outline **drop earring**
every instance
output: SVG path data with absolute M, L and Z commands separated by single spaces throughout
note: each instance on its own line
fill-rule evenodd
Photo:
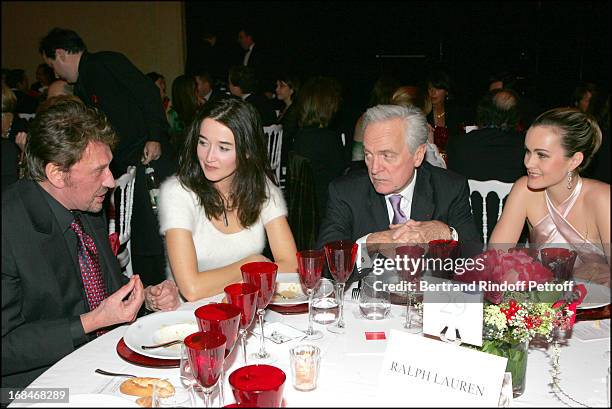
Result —
M 567 176 L 567 189 L 570 190 L 571 190 L 573 186 L 572 185 L 573 173 L 572 171 L 568 171 Z

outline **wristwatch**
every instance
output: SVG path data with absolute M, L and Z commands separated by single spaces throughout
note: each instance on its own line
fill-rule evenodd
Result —
M 449 226 L 451 236 L 451 240 L 458 241 L 458 234 L 456 230 L 453 227 Z

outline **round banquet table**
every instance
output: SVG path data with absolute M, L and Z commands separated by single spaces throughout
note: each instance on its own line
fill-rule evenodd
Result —
M 376 406 L 377 384 L 386 344 L 384 340 L 365 340 L 365 331 L 384 331 L 388 339 L 390 329 L 402 330 L 404 307 L 393 305 L 389 318 L 378 321 L 370 321 L 359 316 L 357 301 L 350 299 L 350 289 L 345 292 L 345 319 L 348 333 L 341 335 L 334 334 L 326 330 L 325 326 L 314 324 L 325 333 L 322 339 L 308 342 L 319 346 L 322 351 L 321 370 L 317 389 L 309 392 L 300 392 L 293 388 L 289 362 L 289 349 L 302 341 L 298 339 L 279 345 L 266 339 L 266 348 L 278 358 L 274 365 L 282 369 L 287 375 L 284 391 L 284 407 L 339 407 L 354 406 L 369 407 Z M 124 378 L 103 376 L 93 372 L 97 367 L 108 371 L 155 377 L 177 377 L 179 368 L 154 368 L 139 366 L 123 360 L 116 352 L 116 347 L 129 326 L 125 325 L 114 329 L 63 358 L 30 384 L 30 388 L 69 388 L 70 395 L 103 393 L 119 395 L 134 401 L 136 397 L 128 397 L 119 393 L 118 386 Z M 561 349 L 560 361 L 561 369 L 561 387 L 574 399 L 589 406 L 608 407 L 607 379 L 610 363 L 605 354 L 610 348 L 610 336 L 608 331 L 607 338 L 583 341 L 574 336 Z M 524 394 L 514 400 L 512 406 L 518 407 L 537 406 L 580 406 L 567 398 L 550 393 L 550 347 L 535 347 L 531 345 L 529 352 L 526 389 Z M 304 330 L 307 325 L 307 314 L 282 315 L 273 311 L 266 311 L 266 321 L 277 321 Z M 231 372 L 242 365 L 241 351 L 236 347 L 226 364 L 225 387 L 225 404 L 233 403 L 234 399 L 227 378 Z M 597 329 L 610 324 L 610 319 L 577 322 L 574 332 L 578 329 Z M 208 299 L 181 305 L 180 310 L 194 310 L 198 307 L 212 301 L 220 301 L 222 294 Z M 249 335 L 246 348 L 250 354 L 259 348 L 259 336 Z M 220 406 L 219 397 L 215 395 L 214 406 Z M 10 407 L 28 406 L 27 404 L 13 403 Z M 401 406 L 409 406 L 411 402 L 407 398 Z

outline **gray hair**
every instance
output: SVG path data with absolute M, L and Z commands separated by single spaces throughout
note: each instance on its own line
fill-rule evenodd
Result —
M 405 126 L 404 125 L 405 140 L 411 154 L 414 154 L 419 146 L 427 142 L 428 134 L 427 120 L 421 110 L 413 106 L 383 105 L 378 105 L 368 109 L 364 114 L 363 123 L 363 130 L 371 123 L 380 122 L 390 120 L 397 118 L 403 119 Z

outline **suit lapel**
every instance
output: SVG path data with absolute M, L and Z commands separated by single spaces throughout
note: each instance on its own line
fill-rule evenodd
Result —
M 381 231 L 389 229 L 389 221 L 387 209 L 384 197 L 383 195 L 377 193 L 371 184 L 369 180 L 368 181 L 370 184 L 368 206 L 370 210 L 372 217 L 373 228 L 367 229 L 371 232 Z
M 48 205 L 46 200 L 34 182 L 29 182 L 27 188 L 22 191 L 22 198 L 25 208 L 40 239 L 39 244 L 42 257 L 41 262 L 40 279 L 50 285 L 56 287 L 56 292 L 64 297 L 72 297 L 76 294 L 81 294 L 83 301 L 86 300 L 83 288 L 80 284 L 80 271 L 75 263 L 55 217 Z M 45 271 L 44 265 L 48 266 L 48 271 Z
M 433 197 L 433 188 L 431 182 L 431 175 L 425 163 L 417 170 L 417 179 L 415 185 L 411 208 L 411 219 L 417 221 L 427 221 L 432 220 L 435 209 L 435 203 Z

